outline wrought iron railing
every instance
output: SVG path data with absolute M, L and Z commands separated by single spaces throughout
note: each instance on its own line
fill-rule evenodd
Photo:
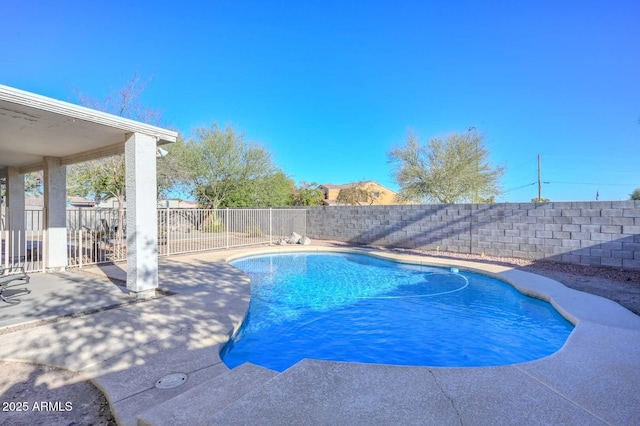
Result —
M 281 238 L 290 236 L 294 232 L 306 236 L 306 210 L 277 208 L 269 209 L 194 209 L 166 208 L 158 210 L 158 255 L 163 256 L 246 246 L 274 244 Z M 126 233 L 125 224 L 126 211 L 120 212 L 116 209 L 92 208 L 67 208 L 67 267 L 82 267 L 88 265 L 121 261 L 126 260 Z M 21 265 L 29 272 L 42 271 L 44 267 L 46 233 L 44 229 L 44 209 L 25 210 L 24 222 L 12 221 L 7 212 L 3 211 L 0 220 L 1 263 L 3 267 Z

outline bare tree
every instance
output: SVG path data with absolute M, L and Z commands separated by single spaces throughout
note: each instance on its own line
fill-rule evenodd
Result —
M 160 111 L 146 106 L 139 101 L 141 95 L 151 81 L 151 78 L 144 80 L 140 78 L 137 69 L 130 79 L 126 82 L 124 86 L 111 92 L 104 100 L 100 100 L 87 96 L 76 89 L 75 93 L 80 104 L 87 107 L 145 123 L 155 125 L 159 125 L 162 119 L 162 115 Z
M 126 171 L 124 155 L 120 154 L 110 157 L 69 166 L 67 184 L 67 190 L 69 194 L 98 199 L 116 198 L 118 205 L 118 226 L 116 232 L 116 250 L 118 250 L 123 237 L 124 209 L 126 197 Z M 138 99 L 150 80 L 142 81 L 136 71 L 124 86 L 108 95 L 102 102 L 81 94 L 78 90 L 75 91 L 79 101 L 83 105 L 98 110 L 149 124 L 157 125 L 161 119 L 161 113 L 157 110 L 143 106 Z

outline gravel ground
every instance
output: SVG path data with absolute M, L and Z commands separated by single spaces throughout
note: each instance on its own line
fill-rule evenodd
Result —
M 79 374 L 64 370 L 24 363 L 17 363 L 0 361 L 0 369 L 4 372 L 0 377 L 0 401 L 2 408 L 0 415 L 0 424 L 15 425 L 66 425 L 71 426 L 88 425 L 109 426 L 116 425 L 105 397 L 97 388 Z M 390 250 L 384 250 L 412 254 L 420 254 L 443 258 L 478 261 L 509 266 L 549 277 L 577 290 L 584 291 L 608 298 L 620 304 L 640 316 L 640 271 L 630 271 L 546 262 L 539 262 L 520 259 L 398 249 Z
M 0 424 L 16 426 L 49 426 L 54 425 L 81 426 L 115 426 L 116 422 L 113 418 L 106 398 L 93 384 L 77 373 L 51 367 L 25 363 L 0 361 L 0 410 Z

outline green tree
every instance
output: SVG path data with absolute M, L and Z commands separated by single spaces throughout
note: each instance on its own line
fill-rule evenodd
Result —
M 293 197 L 293 205 L 298 206 L 315 206 L 322 205 L 324 200 L 324 194 L 316 182 L 309 183 L 302 181 L 295 190 Z
M 381 194 L 368 186 L 366 181 L 359 181 L 346 188 L 342 188 L 337 196 L 336 201 L 341 204 L 356 205 L 372 205 Z
M 468 132 L 463 134 L 455 133 L 448 135 L 445 139 L 432 138 L 427 145 L 421 143 L 413 133 L 409 133 L 404 145 L 391 150 L 388 156 L 393 168 L 392 173 L 400 188 L 399 197 L 402 201 L 415 200 L 448 204 L 463 202 L 481 202 L 500 194 L 499 181 L 505 170 L 503 166 L 493 166 L 489 161 L 489 153 L 484 141 L 484 137 L 476 132 Z
M 43 195 L 42 176 L 42 170 L 37 172 L 31 172 L 24 175 L 25 189 L 25 196 L 39 196 Z M 2 177 L 0 180 L 0 202 L 5 195 L 6 189 L 6 178 Z
M 640 187 L 638 188 L 636 188 L 630 195 L 630 200 L 640 200 Z
M 240 187 L 229 195 L 226 204 L 227 207 L 279 207 L 292 205 L 294 189 L 294 182 L 281 171 L 260 179 L 255 179 Z
M 125 164 L 122 160 L 122 156 L 112 156 L 103 159 L 76 164 L 71 166 L 67 181 L 67 190 L 69 194 L 85 197 L 92 197 L 96 199 L 103 199 L 117 198 L 119 205 L 124 205 L 125 197 Z
M 43 195 L 43 182 L 42 184 L 43 172 L 39 171 L 25 174 L 25 194 L 28 196 L 39 196 Z
M 270 181 L 287 179 L 284 175 L 272 162 L 270 153 L 264 148 L 258 145 L 246 142 L 243 135 L 238 134 L 231 128 L 220 129 L 216 123 L 210 128 L 201 128 L 196 131 L 196 138 L 172 148 L 170 153 L 177 157 L 186 171 L 182 183 L 202 206 L 214 209 L 233 206 L 245 206 L 255 203 L 270 203 L 265 195 Z
M 185 184 L 191 174 L 189 170 L 187 170 L 180 154 L 184 149 L 185 142 L 182 136 L 178 135 L 177 141 L 172 144 L 164 145 L 158 150 L 156 174 L 158 189 L 158 198 L 164 198 L 171 190 L 178 190 L 183 193 L 188 193 L 190 187 Z M 164 152 L 163 157 L 159 154 Z

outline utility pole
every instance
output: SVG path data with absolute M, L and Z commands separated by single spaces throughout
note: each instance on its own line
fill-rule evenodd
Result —
M 540 203 L 542 199 L 541 196 L 541 183 L 542 185 L 541 178 L 541 156 L 542 155 L 538 154 L 538 203 Z

